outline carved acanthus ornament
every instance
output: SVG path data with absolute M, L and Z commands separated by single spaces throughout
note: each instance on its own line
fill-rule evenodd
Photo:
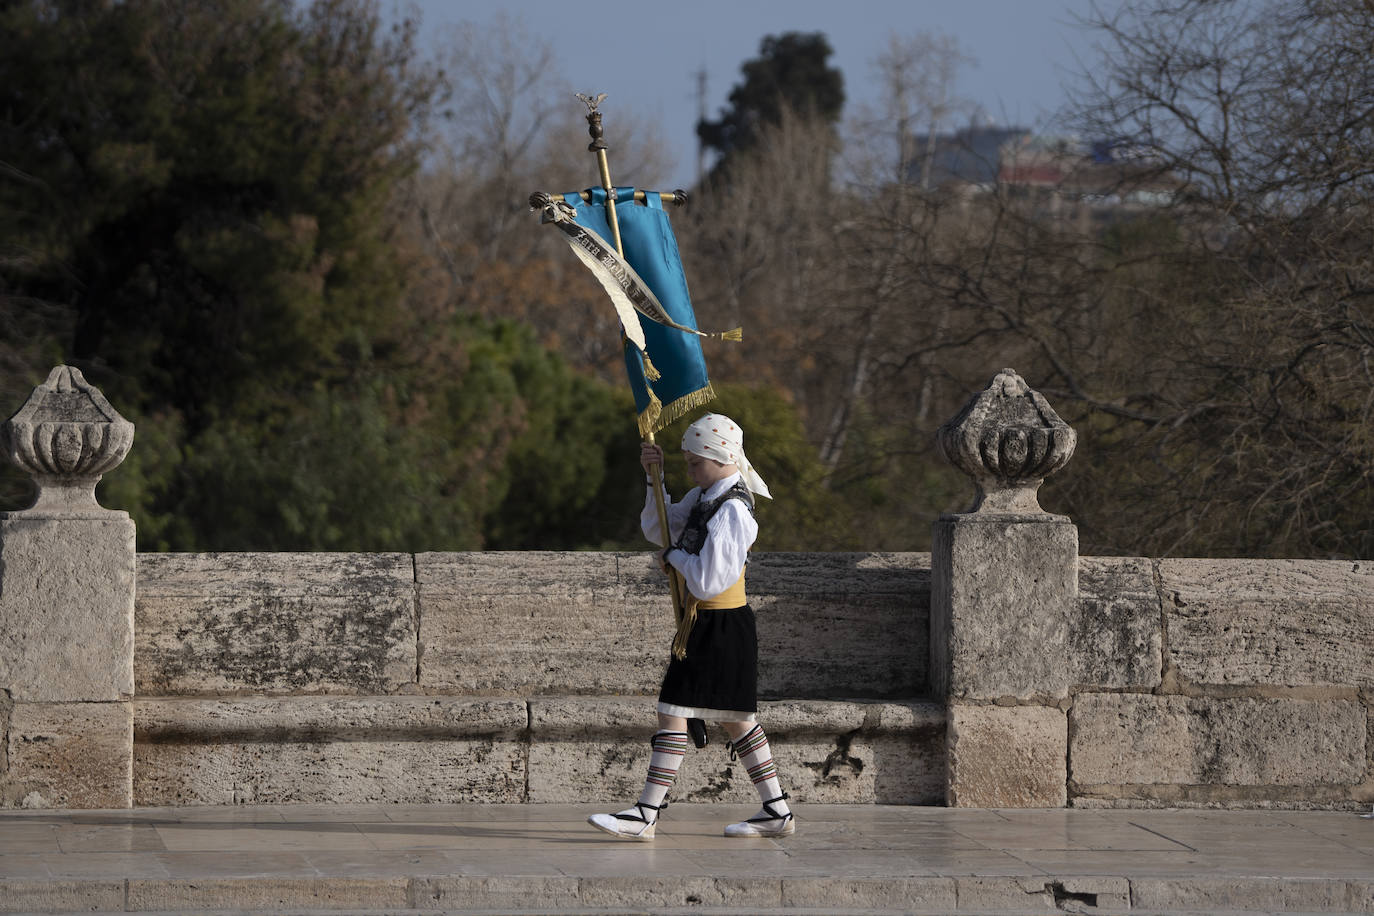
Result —
M 97 388 L 87 383 L 79 369 L 67 366 L 55 366 L 44 383 L 36 387 L 24 405 L 0 427 L 0 444 L 9 460 L 30 474 L 38 487 L 37 499 L 25 514 L 109 514 L 96 500 L 95 487 L 103 475 L 122 463 L 134 440 L 134 425 L 119 415 Z
M 1003 369 L 986 389 L 971 399 L 957 415 L 939 428 L 936 439 L 946 459 L 973 479 L 978 493 L 970 512 L 1021 515 L 1045 513 L 1038 503 L 1037 491 L 1043 480 L 1064 466 L 1072 456 L 1076 443 L 1076 432 L 1058 416 L 1042 395 L 1030 388 L 1012 368 Z

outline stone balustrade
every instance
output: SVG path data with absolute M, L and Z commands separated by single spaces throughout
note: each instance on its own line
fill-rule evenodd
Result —
M 671 609 L 647 553 L 567 552 L 384 554 L 135 554 L 132 521 L 94 503 L 93 482 L 118 462 L 95 446 L 126 450 L 133 433 L 77 372 L 60 367 L 0 434 L 54 460 L 29 461 L 40 491 L 30 510 L 0 514 L 0 804 L 68 807 L 299 802 L 607 802 L 637 793 L 648 758 L 654 693 L 666 660 Z M 756 554 L 748 578 L 759 621 L 762 710 L 788 790 L 801 802 L 870 802 L 1018 807 L 1175 805 L 1353 807 L 1373 802 L 1374 562 L 1080 557 L 1072 520 L 1041 511 L 1034 490 L 1071 457 L 1075 438 L 1039 395 L 1008 369 L 940 432 L 941 445 L 977 484 L 973 508 L 936 523 L 933 553 Z M 716 733 L 711 747 L 690 754 L 675 792 L 677 799 L 749 802 L 753 790 Z

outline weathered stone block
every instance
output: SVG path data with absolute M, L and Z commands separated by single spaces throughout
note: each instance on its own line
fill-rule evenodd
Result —
M 784 788 L 801 803 L 937 804 L 943 790 L 943 710 L 934 704 L 856 703 L 809 701 L 762 702 L 759 717 L 768 735 Z M 598 799 L 609 802 L 638 796 L 650 757 L 649 738 L 656 729 L 653 698 L 564 697 L 536 699 L 530 703 L 529 801 L 561 803 Z M 710 743 L 705 749 L 690 748 L 673 791 L 674 799 L 696 802 L 751 802 L 757 798 L 743 766 L 728 759 L 723 728 L 710 726 Z
M 414 687 L 417 665 L 417 627 L 413 562 L 407 554 L 146 554 L 139 556 L 136 616 L 135 678 L 139 695 L 208 694 L 249 690 L 262 693 L 391 693 Z
M 19 703 L 12 704 L 5 740 L 8 769 L 0 775 L 0 804 L 10 807 L 120 808 L 132 805 L 131 751 L 133 736 L 132 714 L 129 702 L 89 703 Z
M 624 564 L 649 566 L 646 554 L 555 552 L 493 552 L 487 553 L 421 554 L 415 557 L 420 603 L 420 683 L 424 688 L 455 690 L 471 694 L 505 694 L 649 692 L 656 689 L 666 664 L 672 611 L 666 593 L 652 610 L 647 600 L 630 602 L 621 569 Z
M 1368 719 L 1362 705 L 1352 700 L 1226 699 L 1124 694 L 1079 694 L 1072 710 L 1073 732 L 1070 748 L 1073 778 L 1079 786 L 1149 784 L 1211 785 L 1274 785 L 1357 784 L 1364 776 Z
M 930 554 L 917 553 L 761 553 L 752 558 L 748 572 L 751 603 L 757 613 L 760 649 L 759 685 L 762 696 L 781 698 L 907 698 L 927 694 L 929 687 Z
M 15 700 L 29 702 L 113 701 L 133 693 L 135 525 L 125 514 L 111 512 L 102 517 L 79 518 L 29 517 L 19 512 L 0 519 L 0 690 L 8 690 Z
M 393 911 L 407 908 L 410 879 L 404 877 L 250 877 L 200 877 L 193 879 L 131 879 L 128 883 L 128 911 L 197 911 L 232 910 L 242 912 L 296 910 L 315 911 L 340 910 Z
M 931 620 L 932 682 L 936 694 L 957 699 L 993 699 L 1004 697 L 1066 696 L 1072 675 L 1066 660 L 1069 644 L 1069 622 L 1077 603 L 1077 528 L 1063 516 L 1008 516 L 946 515 L 934 525 Z
M 782 884 L 782 905 L 786 908 L 827 910 L 844 912 L 872 910 L 885 911 L 955 912 L 957 901 L 955 879 L 947 877 L 798 877 L 784 877 Z
M 142 700 L 135 703 L 134 792 L 137 805 L 333 803 L 519 802 L 524 800 L 526 706 L 521 700 L 420 697 L 301 697 L 234 700 Z
M 61 879 L 35 880 L 8 878 L 0 878 L 0 913 L 27 913 L 124 912 L 125 890 L 123 880 L 95 880 Z
M 424 687 L 479 694 L 512 693 L 535 695 L 656 693 L 667 663 L 672 634 L 672 611 L 662 576 L 654 568 L 648 553 L 493 552 L 419 555 L 416 560 L 421 606 L 421 682 Z M 906 697 L 923 693 L 926 677 L 929 560 L 922 554 L 757 554 L 748 567 L 748 588 L 758 619 L 760 647 L 760 694 L 773 697 Z
M 778 907 L 782 900 L 781 883 L 778 879 L 732 879 L 703 876 L 664 876 L 649 874 L 623 876 L 604 876 L 592 875 L 581 877 L 579 885 L 579 904 L 596 910 L 630 908 L 642 912 L 644 907 L 686 909 L 702 906 L 750 910 L 754 911 Z
M 1057 708 L 1029 706 L 969 706 L 955 704 L 949 709 L 947 804 L 952 807 L 1005 807 L 1012 808 L 1063 807 L 1067 800 L 1067 717 Z
M 1162 629 L 1160 599 L 1154 582 L 1152 561 L 1141 558 L 1096 558 L 1082 557 L 1078 566 L 1078 601 L 1069 626 L 1069 664 L 1074 685 L 1113 688 L 1154 688 L 1162 682 Z
M 1125 913 L 1131 909 L 1130 884 L 1127 878 L 1105 876 L 1066 878 L 1039 876 L 993 876 L 955 877 L 960 911 L 1011 913 L 1047 913 L 1066 912 L 1101 913 Z
M 1154 912 L 1163 911 L 1221 912 L 1235 911 L 1256 912 L 1360 912 L 1350 908 L 1348 882 L 1330 878 L 1259 877 L 1248 876 L 1228 877 L 1204 877 L 1132 878 L 1132 909 Z
M 448 912 L 467 910 L 522 910 L 533 907 L 549 910 L 578 908 L 581 904 L 579 877 L 559 875 L 453 876 L 415 877 L 411 883 L 415 907 L 422 909 L 439 909 Z
M 1160 572 L 1168 632 L 1169 657 L 1182 677 L 1197 684 L 1264 684 L 1274 686 L 1351 685 L 1363 688 L 1374 686 L 1374 595 L 1374 563 L 1363 561 L 1185 559 L 1160 561 Z

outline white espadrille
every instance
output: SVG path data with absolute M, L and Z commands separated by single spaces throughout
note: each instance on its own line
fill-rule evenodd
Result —
M 763 803 L 763 809 L 756 816 L 743 821 L 727 825 L 724 831 L 725 837 L 777 837 L 793 835 L 796 828 L 794 814 L 789 811 L 780 814 L 771 806 L 789 797 L 785 794 Z
M 654 840 L 657 815 L 668 805 L 656 806 L 638 802 L 634 807 L 614 814 L 593 814 L 588 817 L 588 823 L 604 832 L 620 838 L 642 841 Z M 649 810 L 655 812 L 650 820 Z

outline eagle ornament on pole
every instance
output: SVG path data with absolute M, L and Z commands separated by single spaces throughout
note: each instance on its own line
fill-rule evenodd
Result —
M 538 191 L 529 196 L 531 209 L 541 212 L 541 222 L 559 229 L 572 250 L 606 290 L 620 320 L 626 372 L 635 401 L 639 433 L 652 444 L 658 431 L 716 396 L 707 375 L 700 339 L 708 337 L 739 342 L 742 336 L 739 328 L 717 334 L 698 330 L 680 257 L 664 204 L 685 205 L 686 191 L 660 192 L 615 186 L 611 179 L 599 106 L 608 95 L 575 94 L 586 106 L 591 151 L 596 155 L 600 186 L 561 194 Z M 686 638 L 694 618 L 695 605 L 680 574 L 669 565 L 667 569 L 677 631 L 672 652 L 679 658 L 685 657 Z M 671 542 L 660 465 L 652 466 L 651 477 L 659 524 L 666 546 Z

